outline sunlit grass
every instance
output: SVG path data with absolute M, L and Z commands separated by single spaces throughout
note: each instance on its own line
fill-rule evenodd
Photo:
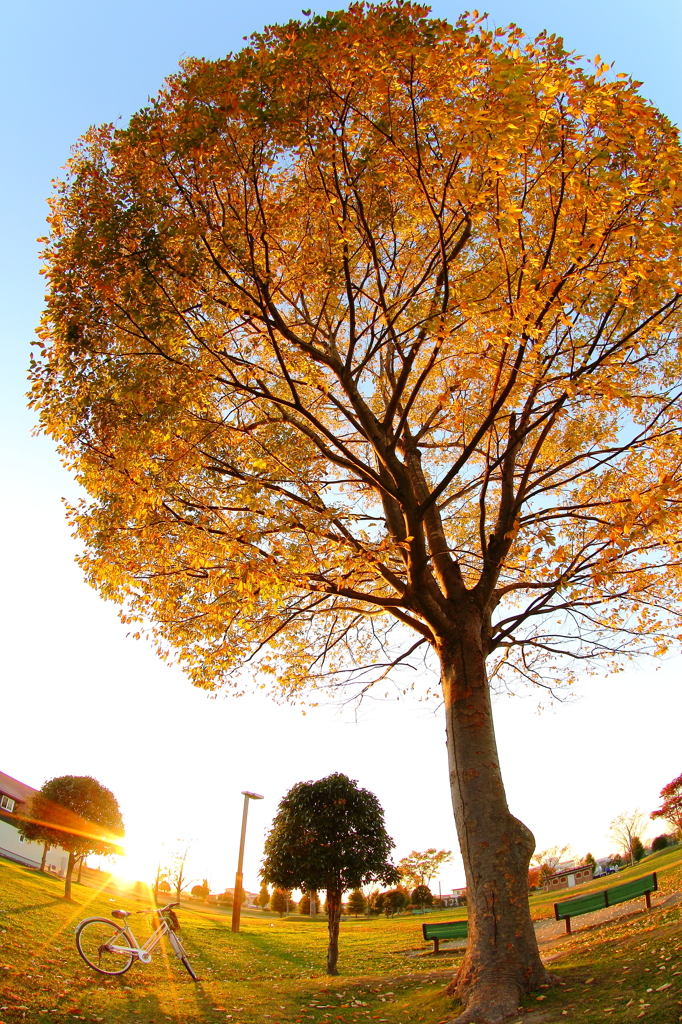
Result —
M 108 915 L 116 905 L 139 910 L 147 902 L 129 897 L 115 902 L 107 892 L 74 885 L 75 904 L 62 902 L 62 882 L 0 860 L 0 1024 L 82 1020 L 116 1024 L 180 1022 L 194 1024 L 222 1021 L 226 1024 L 393 1024 L 415 1022 L 439 1024 L 455 1015 L 457 1005 L 444 995 L 444 988 L 459 960 L 460 950 L 433 957 L 421 937 L 421 917 L 409 915 L 393 919 L 344 919 L 341 928 L 340 977 L 329 979 L 324 972 L 327 936 L 325 921 L 271 915 L 243 916 L 241 933 L 232 934 L 229 914 L 207 907 L 181 909 L 183 942 L 202 982 L 194 986 L 164 941 L 150 966 L 136 965 L 122 978 L 108 979 L 91 972 L 76 954 L 73 931 L 83 916 Z M 532 1009 L 543 1022 L 637 1021 L 671 1024 L 682 1017 L 680 910 L 675 906 L 648 914 L 638 912 L 596 928 L 587 927 L 543 949 L 561 986 L 528 996 L 519 1020 Z M 663 895 L 682 888 L 682 851 L 671 851 L 641 863 L 638 873 L 659 870 Z M 534 898 L 534 915 L 543 919 L 551 913 L 552 896 Z M 141 941 L 149 931 L 146 917 L 133 917 L 133 930 Z M 466 912 L 450 910 L 429 919 L 451 919 Z M 635 868 L 611 881 L 634 877 Z

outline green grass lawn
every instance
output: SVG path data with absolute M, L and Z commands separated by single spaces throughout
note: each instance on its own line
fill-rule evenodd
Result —
M 421 936 L 421 916 L 342 920 L 338 978 L 325 976 L 326 921 L 293 917 L 281 919 L 273 915 L 243 916 L 241 933 L 231 933 L 229 915 L 206 908 L 182 908 L 182 937 L 202 984 L 195 986 L 166 946 L 158 947 L 151 966 L 136 965 L 122 978 L 107 979 L 89 970 L 76 954 L 73 928 L 83 916 L 108 915 L 117 904 L 133 911 L 143 905 L 132 898 L 117 900 L 83 886 L 74 886 L 75 902 L 69 905 L 60 900 L 63 882 L 0 860 L 0 1023 L 82 1020 L 120 1024 L 176 1022 L 242 1024 L 307 1024 L 427 1022 L 438 1024 L 456 1015 L 457 1005 L 442 993 L 462 953 L 429 954 Z M 541 949 L 560 985 L 528 996 L 516 1019 L 543 1022 L 633 1021 L 641 1019 L 659 1024 L 682 1020 L 682 913 L 678 906 L 640 913 L 638 901 L 628 917 L 593 928 L 582 928 L 578 918 L 575 933 Z M 682 890 L 682 850 L 673 850 L 645 860 L 640 866 L 609 879 L 613 884 L 658 869 L 663 893 Z M 533 916 L 542 919 L 552 915 L 552 900 L 543 894 L 532 897 Z M 146 920 L 142 915 L 132 924 L 140 939 L 146 935 Z M 448 911 L 428 916 L 428 920 L 452 919 L 465 913 Z

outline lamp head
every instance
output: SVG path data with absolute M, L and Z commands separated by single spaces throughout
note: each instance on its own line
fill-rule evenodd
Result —
M 248 791 L 242 791 L 242 795 L 252 799 L 265 799 L 262 795 L 252 792 Z

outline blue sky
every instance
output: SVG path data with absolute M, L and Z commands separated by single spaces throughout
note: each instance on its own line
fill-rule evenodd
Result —
M 0 509 L 4 539 L 3 648 L 6 675 L 1 769 L 37 786 L 54 773 L 96 774 L 119 794 L 132 831 L 148 854 L 162 834 L 197 836 L 196 874 L 210 873 L 217 887 L 229 883 L 242 788 L 256 788 L 269 798 L 251 809 L 253 836 L 246 883 L 255 886 L 261 836 L 285 787 L 339 769 L 378 791 L 401 856 L 414 847 L 456 845 L 448 799 L 442 723 L 413 705 L 375 705 L 359 725 L 324 708 L 308 714 L 278 709 L 255 697 L 241 701 L 211 700 L 157 662 L 149 650 L 127 638 L 115 612 L 86 587 L 73 563 L 74 549 L 63 521 L 61 498 L 76 493 L 46 438 L 31 438 L 32 418 L 24 404 L 29 346 L 42 304 L 36 238 L 44 232 L 45 198 L 78 136 L 91 124 L 127 118 L 154 93 L 183 56 L 221 57 L 267 23 L 301 15 L 299 4 L 254 1 L 249 4 L 143 0 L 48 3 L 27 1 L 5 5 L 1 26 L 4 160 L 0 163 L 1 246 L 0 303 L 2 459 L 5 496 Z M 680 661 L 672 660 L 657 674 L 644 665 L 614 680 L 586 681 L 580 702 L 537 717 L 532 699 L 498 705 L 499 740 L 512 808 L 536 832 L 540 846 L 571 842 L 581 854 L 589 844 L 596 855 L 610 848 L 605 835 L 610 817 L 639 803 L 649 811 L 661 786 L 680 771 L 677 725 L 682 707 L 678 684 Z M 680 1 L 539 3 L 487 3 L 490 20 L 498 25 L 514 21 L 532 35 L 544 29 L 563 35 L 567 46 L 592 59 L 596 54 L 644 82 L 642 91 L 676 123 L 682 122 L 682 85 L 679 56 L 682 14 Z M 159 766 L 159 734 L 179 753 L 170 765 Z M 455 21 L 462 7 L 438 2 L 433 13 Z M 462 879 L 457 867 L 443 874 L 444 889 Z M 150 804 L 150 791 L 161 779 L 163 792 Z

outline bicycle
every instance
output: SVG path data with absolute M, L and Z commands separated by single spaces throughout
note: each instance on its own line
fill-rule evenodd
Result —
M 75 934 L 76 945 L 80 955 L 89 967 L 104 975 L 121 975 L 127 972 L 136 960 L 147 965 L 152 959 L 152 952 L 166 933 L 176 955 L 195 983 L 200 981 L 191 966 L 178 934 L 179 922 L 174 910 L 178 903 L 171 903 L 153 913 L 157 919 L 156 927 L 142 945 L 138 943 L 127 920 L 132 912 L 121 910 L 113 910 L 111 916 L 124 923 L 120 924 L 106 918 L 93 917 L 85 919 L 78 924 Z

